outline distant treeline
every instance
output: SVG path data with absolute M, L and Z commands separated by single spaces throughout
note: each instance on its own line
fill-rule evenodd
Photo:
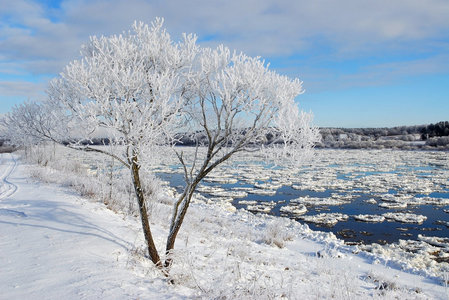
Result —
M 398 149 L 411 150 L 415 149 L 444 150 L 449 150 L 449 121 L 434 124 L 407 126 L 400 126 L 388 128 L 321 128 L 322 141 L 317 146 L 317 148 L 333 148 L 356 149 Z M 193 146 L 197 144 L 205 144 L 207 140 L 205 132 L 198 131 L 193 133 L 181 133 L 177 135 L 178 145 L 189 146 Z M 97 138 L 86 142 L 83 144 L 100 145 L 105 145 L 109 144 L 108 138 Z M 273 129 L 266 134 L 266 143 L 271 143 L 279 134 Z M 235 134 L 244 134 L 245 128 L 240 131 Z M 231 140 L 228 144 L 232 144 Z
M 438 150 L 449 150 L 449 121 L 426 125 L 402 126 L 387 128 L 321 128 L 320 131 L 322 138 L 321 142 L 317 144 L 317 148 L 332 148 L 355 149 L 396 149 L 413 150 L 417 149 Z M 193 146 L 197 144 L 204 144 L 207 140 L 204 132 L 200 132 L 179 134 L 177 137 L 178 145 Z M 273 128 L 266 136 L 265 142 L 269 143 L 279 135 Z
M 422 129 L 421 130 L 421 136 L 423 140 L 427 140 L 428 138 L 437 137 L 449 136 L 449 124 L 448 120 L 443 122 L 439 122 L 435 124 L 431 124 L 426 126 Z
M 317 148 L 367 149 L 397 149 L 412 150 L 416 149 L 433 150 L 449 150 L 449 121 L 443 121 L 433 124 L 409 126 L 401 126 L 389 128 L 319 128 L 322 138 L 321 142 L 317 144 Z M 194 133 L 180 133 L 175 137 L 178 141 L 177 145 L 190 146 L 194 146 L 198 143 L 203 145 L 207 142 L 206 133 L 199 131 Z M 82 144 L 87 145 L 109 145 L 109 138 L 95 138 L 83 141 Z M 279 135 L 274 128 L 266 134 L 265 143 L 271 143 Z M 0 139 L 0 147 L 5 148 L 5 140 Z M 244 134 L 245 129 L 243 129 L 235 134 Z M 229 141 L 230 146 L 233 141 Z
M 380 149 L 387 148 L 411 150 L 415 149 L 444 150 L 449 150 L 449 122 L 445 121 L 434 124 L 409 126 L 403 126 L 388 128 L 321 128 L 322 142 L 317 146 L 320 148 L 339 148 L 362 149 Z
M 348 133 L 357 134 L 363 136 L 368 136 L 377 138 L 382 137 L 405 135 L 416 134 L 420 134 L 422 140 L 434 137 L 438 137 L 449 136 L 449 121 L 443 121 L 435 124 L 423 125 L 405 126 L 401 126 L 389 128 L 324 128 L 320 129 L 322 133 L 326 134 L 330 133 L 335 134 L 344 133 Z
M 322 135 L 333 134 L 331 135 L 344 134 L 354 134 L 362 136 L 370 137 L 375 138 L 393 136 L 415 134 L 422 134 L 424 129 L 429 125 L 417 125 L 413 126 L 403 126 L 388 128 L 320 128 Z

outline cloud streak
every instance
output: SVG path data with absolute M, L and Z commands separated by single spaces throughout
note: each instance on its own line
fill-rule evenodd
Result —
M 373 51 L 377 48 L 402 49 L 401 45 L 440 38 L 449 36 L 449 2 L 436 0 L 425 1 L 411 0 L 388 1 L 384 0 L 372 1 L 349 0 L 337 1 L 268 1 L 264 0 L 220 1 L 169 1 L 113 0 L 109 1 L 99 0 L 87 1 L 75 0 L 63 1 L 56 13 L 51 13 L 39 3 L 21 0 L 10 1 L 0 0 L 1 7 L 8 7 L 2 14 L 2 20 L 17 20 L 11 23 L 3 21 L 0 31 L 4 38 L 0 41 L 1 51 L 12 59 L 24 60 L 45 58 L 65 61 L 78 51 L 80 44 L 87 41 L 89 35 L 118 33 L 129 28 L 135 19 L 149 22 L 157 16 L 165 17 L 169 31 L 178 35 L 183 32 L 197 32 L 200 38 L 208 36 L 218 36 L 217 40 L 208 41 L 212 44 L 224 43 L 254 55 L 277 56 L 314 52 L 314 40 L 318 39 L 324 42 L 331 50 L 332 54 L 349 55 L 362 52 Z M 419 49 L 425 49 L 427 44 L 421 44 Z M 55 14 L 58 18 L 53 20 Z
M 448 56 L 441 54 L 449 51 L 449 2 L 444 0 L 374 0 L 321 0 L 311 1 L 263 0 L 217 1 L 195 0 L 190 1 L 98 0 L 64 0 L 53 6 L 34 0 L 0 0 L 0 79 L 11 75 L 19 78 L 6 80 L 1 86 L 1 95 L 25 95 L 31 97 L 36 95 L 36 89 L 42 87 L 41 83 L 27 82 L 27 78 L 20 78 L 20 74 L 31 74 L 40 80 L 45 76 L 58 74 L 69 61 L 77 58 L 81 44 L 86 43 L 90 35 L 105 35 L 116 34 L 129 29 L 135 19 L 150 23 L 156 16 L 165 17 L 167 29 L 177 39 L 184 32 L 197 34 L 202 45 L 215 46 L 222 43 L 233 49 L 267 58 L 280 72 L 284 71 L 291 76 L 300 76 L 309 92 L 384 84 L 410 76 L 445 73 L 449 73 Z M 347 66 L 355 62 L 364 62 L 353 68 Z
M 33 98 L 42 97 L 42 93 L 45 88 L 45 83 L 36 83 L 25 81 L 0 81 L 0 95 L 5 96 L 14 96 L 12 97 L 20 96 Z

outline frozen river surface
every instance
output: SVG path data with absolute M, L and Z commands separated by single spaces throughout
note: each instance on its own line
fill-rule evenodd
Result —
M 312 229 L 332 232 L 349 243 L 360 244 L 378 243 L 383 244 L 407 240 L 448 244 L 449 240 L 449 154 L 444 152 L 377 150 L 317 150 L 317 157 L 311 166 L 306 166 L 297 173 L 286 168 L 269 166 L 262 163 L 263 159 L 247 155 L 241 155 L 206 178 L 199 188 L 201 200 L 220 203 L 230 208 L 243 208 L 253 212 L 284 216 L 308 223 Z M 155 169 L 163 179 L 169 181 L 171 186 L 182 186 L 182 170 L 179 166 L 167 164 Z
M 199 186 L 194 201 L 220 205 L 229 210 L 244 209 L 256 213 L 287 217 L 309 225 L 312 229 L 331 232 L 349 244 L 357 244 L 369 251 L 383 251 L 389 247 L 397 250 L 415 253 L 421 253 L 435 261 L 449 263 L 449 152 L 378 150 L 317 150 L 314 162 L 296 171 L 280 166 L 272 166 L 264 162 L 264 158 L 254 153 L 236 155 L 233 160 L 219 167 L 206 177 Z M 181 193 L 183 185 L 183 169 L 177 162 L 176 155 L 167 155 L 153 169 L 170 189 Z M 185 155 L 193 155 L 194 148 L 178 147 L 177 151 L 183 151 Z M 388 246 L 381 249 L 378 244 Z M 165 151 L 166 155 L 174 151 Z

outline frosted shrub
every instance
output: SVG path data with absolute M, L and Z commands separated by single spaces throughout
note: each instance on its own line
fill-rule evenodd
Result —
M 426 145 L 434 147 L 439 147 L 437 146 L 445 147 L 443 146 L 448 147 L 449 145 L 449 137 L 445 136 L 447 137 L 439 137 L 431 138 L 426 141 Z
M 287 222 L 282 219 L 278 220 L 274 220 L 267 224 L 267 226 L 264 232 L 263 239 L 265 243 L 270 245 L 274 245 L 280 248 L 284 248 L 285 242 L 293 240 L 293 233 L 288 231 Z
M 368 273 L 364 279 L 368 282 L 375 285 L 375 289 L 380 291 L 380 295 L 385 296 L 390 291 L 398 290 L 399 288 L 396 282 L 389 280 L 388 280 L 384 278 L 380 275 L 379 275 L 372 272 Z

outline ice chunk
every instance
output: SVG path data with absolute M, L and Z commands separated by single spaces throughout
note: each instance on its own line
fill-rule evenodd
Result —
M 297 205 L 290 205 L 281 207 L 280 210 L 281 213 L 288 213 L 296 215 L 302 215 L 306 213 L 307 211 L 307 209 L 305 205 L 301 204 Z
M 248 190 L 248 193 L 252 194 L 261 195 L 272 196 L 276 194 L 276 190 L 268 190 L 260 189 L 254 188 L 256 189 Z
M 385 217 L 381 215 L 375 215 L 361 214 L 359 215 L 355 215 L 353 216 L 355 220 L 366 222 L 379 223 L 384 221 L 385 219 Z
M 308 196 L 301 197 L 294 199 L 291 200 L 291 202 L 296 203 L 307 204 L 305 205 L 319 206 L 340 205 L 349 203 L 350 202 L 345 199 L 336 197 L 332 198 L 327 198 L 311 197 L 307 195 Z
M 427 243 L 433 246 L 447 248 L 449 251 L 449 238 L 445 237 L 440 237 L 424 236 L 420 234 L 418 235 L 418 239 Z
M 303 216 L 299 218 L 307 222 L 322 224 L 328 226 L 332 226 L 336 225 L 339 221 L 345 221 L 349 218 L 348 215 L 343 214 L 339 213 L 320 213 L 322 214 Z
M 370 204 L 377 204 L 377 201 L 375 199 L 371 198 L 370 199 L 363 201 Z
M 384 213 L 383 216 L 388 219 L 403 223 L 413 223 L 422 224 L 427 218 L 426 216 L 409 213 L 394 213 L 388 212 L 390 213 Z
M 407 203 L 403 202 L 384 202 L 377 205 L 380 207 L 390 209 L 402 209 L 407 207 Z

